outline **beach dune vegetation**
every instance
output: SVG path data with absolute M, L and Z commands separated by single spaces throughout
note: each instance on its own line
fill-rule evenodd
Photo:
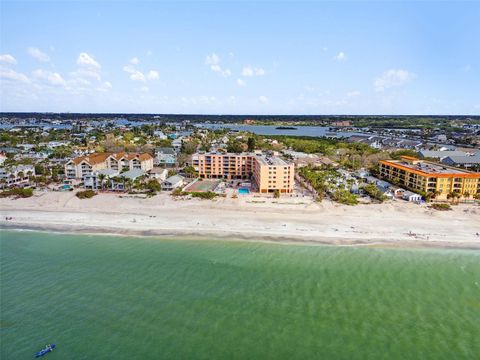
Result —
M 93 197 L 98 194 L 95 191 L 91 190 L 83 190 L 85 191 L 80 191 L 75 194 L 77 198 L 82 199 L 88 199 Z
M 27 198 L 32 196 L 34 191 L 30 188 L 13 188 L 11 189 L 5 190 L 1 192 L 0 193 L 0 198 L 12 197 L 17 198 Z

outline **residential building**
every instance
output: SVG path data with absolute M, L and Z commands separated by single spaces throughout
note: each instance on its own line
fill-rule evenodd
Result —
M 182 146 L 182 138 L 176 138 L 171 142 L 172 146 L 175 150 L 180 151 L 180 150 Z
M 195 169 L 202 178 L 246 179 L 250 179 L 255 190 L 262 193 L 273 192 L 277 190 L 282 193 L 290 193 L 293 191 L 294 179 L 294 164 L 288 163 L 279 157 L 274 155 L 267 155 L 260 153 L 243 153 L 239 154 L 231 153 L 197 153 L 192 156 L 192 164 Z
M 184 178 L 179 175 L 175 175 L 168 178 L 164 181 L 162 182 L 161 187 L 162 191 L 170 191 L 175 189 L 183 185 L 184 183 Z
M 134 169 L 121 173 L 117 170 L 109 169 L 102 169 L 91 174 L 85 175 L 84 180 L 84 187 L 87 189 L 97 190 L 102 189 L 114 191 L 125 191 L 125 182 L 132 182 L 138 178 L 142 177 L 146 174 L 143 170 L 139 169 Z
M 168 170 L 164 168 L 154 167 L 156 168 L 151 169 L 149 173 L 149 178 L 158 180 L 163 181 L 168 177 Z
M 163 166 L 172 167 L 176 165 L 177 157 L 176 151 L 172 148 L 168 148 L 163 147 L 165 148 L 160 148 L 156 150 L 156 162 L 159 166 Z
M 30 185 L 30 178 L 35 175 L 35 169 L 33 165 L 18 165 L 20 166 L 8 167 L 4 167 L 0 168 L 0 188 L 13 187 L 24 187 Z
M 413 192 L 409 191 L 403 191 L 402 198 L 410 202 L 419 202 L 422 200 L 422 196 Z
M 417 154 L 420 158 L 424 158 L 437 159 L 441 160 L 447 157 L 452 156 L 465 156 L 466 154 L 465 152 L 461 151 L 455 151 L 457 150 L 452 151 L 446 150 L 448 151 L 428 150 L 422 150 L 417 153 Z
M 480 167 L 480 155 L 476 155 L 474 156 L 449 156 L 445 158 L 442 159 L 442 163 L 452 166 L 458 166 L 466 168 L 479 167 Z
M 90 174 L 84 175 L 83 181 L 85 189 L 97 190 L 102 188 L 106 189 L 113 190 L 112 179 L 120 174 L 118 170 L 106 169 L 101 169 L 103 170 L 96 171 Z
M 350 121 L 336 121 L 331 123 L 331 126 L 336 127 L 348 127 L 352 125 Z
M 381 177 L 389 181 L 421 194 L 431 193 L 436 195 L 435 199 L 442 200 L 447 199 L 448 194 L 455 192 L 466 198 L 470 198 L 475 194 L 480 193 L 480 173 L 476 173 L 440 164 L 422 160 L 408 156 L 402 156 L 400 160 L 383 160 L 379 162 L 380 166 L 380 173 Z
M 157 130 L 153 132 L 153 134 L 154 136 L 159 138 L 161 140 L 166 140 L 167 138 L 167 136 L 161 131 Z
M 153 168 L 153 157 L 147 153 L 131 153 L 122 152 L 118 153 L 96 153 L 75 158 L 69 161 L 65 165 L 65 174 L 66 178 L 71 179 L 75 178 L 82 179 L 85 175 L 89 175 L 96 171 L 104 169 L 109 169 L 116 170 L 120 172 L 127 170 L 140 169 L 146 172 Z

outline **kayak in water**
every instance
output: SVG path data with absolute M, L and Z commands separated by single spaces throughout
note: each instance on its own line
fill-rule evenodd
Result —
M 46 345 L 46 347 L 40 351 L 35 354 L 35 357 L 38 358 L 43 356 L 50 352 L 51 352 L 56 348 L 56 344 L 48 344 L 50 345 Z

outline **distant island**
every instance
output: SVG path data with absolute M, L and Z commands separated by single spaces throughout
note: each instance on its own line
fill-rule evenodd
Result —
M 297 128 L 296 127 L 286 126 L 279 126 L 275 128 L 278 130 L 297 130 Z

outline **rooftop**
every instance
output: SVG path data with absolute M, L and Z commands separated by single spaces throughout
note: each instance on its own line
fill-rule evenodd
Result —
M 428 175 L 437 175 L 460 174 L 471 174 L 471 172 L 446 166 L 444 165 L 420 160 L 410 157 L 402 157 L 402 160 L 385 160 L 385 162 L 416 171 L 421 172 Z
M 139 177 L 145 175 L 145 173 L 143 170 L 139 169 L 132 169 L 121 174 L 121 176 L 122 176 L 128 179 L 134 180 Z
M 261 154 L 257 154 L 259 155 L 255 155 L 255 158 L 261 163 L 265 165 L 274 166 L 286 166 L 289 164 L 288 163 L 279 157 L 275 156 L 269 156 Z

